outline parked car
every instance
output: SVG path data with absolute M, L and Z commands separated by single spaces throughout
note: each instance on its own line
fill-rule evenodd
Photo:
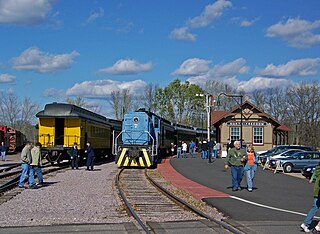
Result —
M 304 152 L 298 152 L 292 155 L 287 158 L 276 159 L 270 160 L 270 166 L 274 168 L 277 166 L 277 161 L 283 168 L 285 173 L 286 172 L 298 171 L 300 170 L 304 167 L 311 164 L 316 164 L 320 163 L 320 152 L 314 151 L 306 151 Z
M 260 162 L 264 164 L 267 160 L 267 158 L 281 153 L 287 150 L 292 149 L 298 149 L 306 151 L 315 151 L 315 149 L 311 147 L 306 146 L 294 145 L 281 145 L 273 148 L 264 153 L 259 154 L 259 158 Z
M 310 179 L 312 176 L 316 168 L 316 166 L 319 164 L 310 164 L 312 165 L 308 165 L 304 167 L 303 168 L 301 171 L 302 175 L 306 177 L 308 179 Z
M 298 152 L 304 152 L 304 150 L 296 149 L 288 149 L 290 150 L 285 150 L 282 152 L 274 155 L 269 158 L 270 160 L 273 159 L 277 159 L 286 158 Z

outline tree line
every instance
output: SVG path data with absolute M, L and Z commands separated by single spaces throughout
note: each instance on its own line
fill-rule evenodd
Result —
M 249 101 L 255 105 L 260 109 L 291 129 L 289 133 L 289 144 L 295 144 L 308 145 L 316 147 L 320 146 L 319 140 L 320 128 L 320 85 L 318 81 L 308 82 L 304 82 L 285 88 L 280 87 L 261 90 L 257 90 L 251 93 L 247 93 L 244 91 L 237 93 L 236 89 L 228 84 L 216 81 L 207 82 L 205 90 L 196 84 L 190 84 L 187 80 L 186 82 L 176 79 L 166 86 L 162 88 L 155 84 L 148 84 L 140 94 L 133 94 L 127 89 L 112 92 L 108 101 L 112 108 L 115 119 L 122 120 L 126 112 L 144 108 L 172 122 L 197 127 L 206 127 L 206 105 L 204 97 L 197 96 L 197 94 L 202 94 L 209 93 L 216 99 L 220 93 L 232 94 L 240 94 L 244 96 L 249 96 Z M 39 110 L 39 106 L 32 102 L 30 98 L 25 98 L 21 100 L 13 93 L 4 93 L 3 91 L 0 95 L 0 124 L 11 126 L 25 134 L 29 140 L 36 140 L 35 115 Z M 221 95 L 221 106 L 214 106 L 212 101 L 213 109 L 218 110 L 230 110 L 238 105 L 236 101 Z M 83 107 L 86 107 L 86 103 L 83 98 L 79 97 L 73 99 L 68 98 L 65 102 Z M 99 112 L 99 108 L 91 111 Z
M 205 127 L 206 123 L 205 98 L 195 95 L 208 93 L 217 98 L 220 93 L 233 94 L 238 94 L 249 97 L 249 101 L 255 105 L 260 109 L 291 129 L 289 133 L 289 144 L 309 145 L 315 147 L 320 147 L 319 139 L 320 131 L 320 85 L 318 81 L 308 82 L 303 82 L 284 88 L 279 87 L 260 90 L 248 93 L 245 90 L 237 93 L 235 88 L 227 84 L 216 81 L 207 82 L 206 89 L 202 89 L 200 86 L 176 79 L 162 89 L 157 85 L 149 84 L 145 89 L 141 96 L 137 96 L 130 93 L 130 90 L 124 90 L 111 93 L 110 103 L 115 114 L 115 118 L 121 120 L 125 112 L 142 107 L 155 113 L 164 118 L 176 123 L 184 124 L 199 127 Z M 239 104 L 233 99 L 221 95 L 221 106 L 212 106 L 216 110 L 230 110 Z

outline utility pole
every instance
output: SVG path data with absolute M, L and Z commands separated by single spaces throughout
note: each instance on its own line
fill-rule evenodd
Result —
M 211 94 L 207 93 L 205 94 L 196 94 L 196 96 L 205 97 L 206 101 L 206 105 L 207 119 L 207 138 L 210 142 L 211 137 L 210 136 L 210 121 L 211 110 L 210 99 L 212 96 Z

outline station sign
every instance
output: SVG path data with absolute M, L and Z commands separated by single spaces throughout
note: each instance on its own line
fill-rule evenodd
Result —
M 242 122 L 242 126 L 265 126 L 268 124 L 265 122 Z M 232 126 L 241 126 L 241 122 L 228 122 L 227 125 Z

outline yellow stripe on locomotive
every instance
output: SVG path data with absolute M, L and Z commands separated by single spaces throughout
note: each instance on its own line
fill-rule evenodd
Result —
M 133 150 L 135 151 L 134 153 L 128 148 L 123 148 L 119 153 L 120 156 L 117 158 L 116 163 L 119 167 L 145 167 L 149 168 L 153 165 L 152 164 L 150 160 L 150 157 L 146 149 L 144 148 L 136 150 L 138 149 Z

